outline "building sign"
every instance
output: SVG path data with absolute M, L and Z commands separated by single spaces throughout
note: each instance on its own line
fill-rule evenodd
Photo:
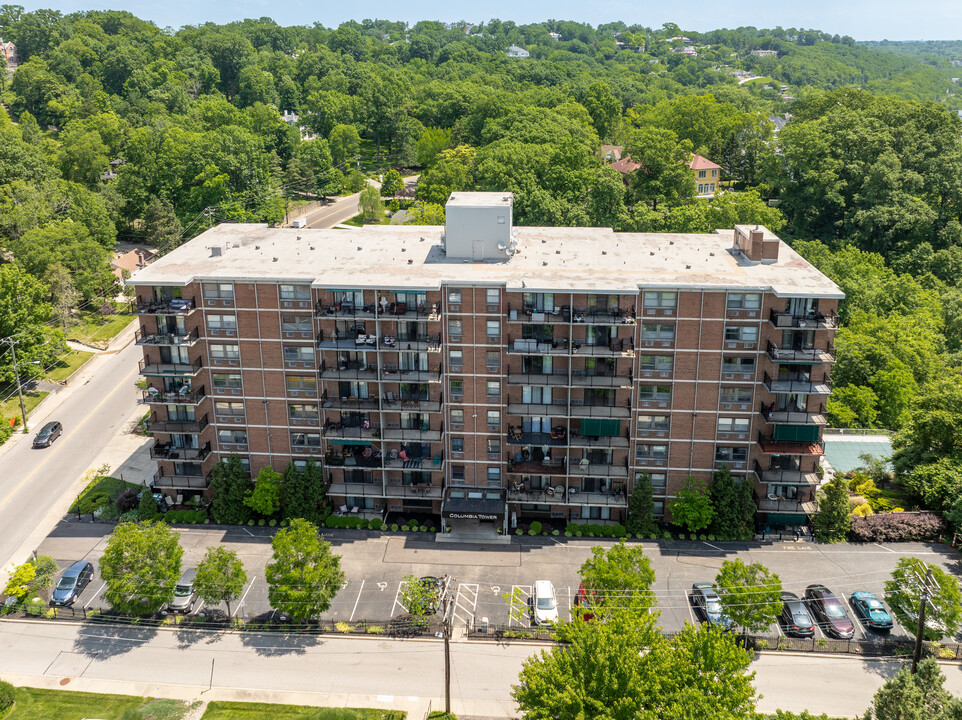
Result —
M 453 512 L 448 514 L 448 518 L 453 519 L 469 519 L 488 520 L 495 521 L 499 519 L 499 516 L 494 514 L 476 513 Z

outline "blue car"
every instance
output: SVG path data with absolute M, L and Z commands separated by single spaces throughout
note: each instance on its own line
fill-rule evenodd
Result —
M 78 561 L 65 570 L 53 592 L 50 605 L 70 606 L 76 601 L 83 590 L 89 583 L 93 574 L 93 567 L 90 562 Z
M 853 608 L 865 625 L 871 629 L 887 631 L 892 629 L 893 623 L 891 616 L 885 609 L 882 603 L 871 592 L 858 590 L 852 593 L 850 602 Z

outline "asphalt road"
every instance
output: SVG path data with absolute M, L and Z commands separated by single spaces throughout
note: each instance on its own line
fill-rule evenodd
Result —
M 62 512 L 63 501 L 81 476 L 133 412 L 139 395 L 134 385 L 137 378 L 137 364 L 143 350 L 131 344 L 117 353 L 96 355 L 85 368 L 93 373 L 86 382 L 75 387 L 68 387 L 46 401 L 51 409 L 42 420 L 35 417 L 29 420 L 30 434 L 7 442 L 14 443 L 0 455 L 0 566 L 6 566 L 24 542 L 40 528 L 52 529 Z M 32 449 L 32 437 L 43 421 L 56 419 L 64 425 L 64 434 L 48 448 Z
M 307 227 L 317 229 L 329 228 L 354 216 L 359 213 L 359 192 L 351 195 L 340 198 L 331 204 L 320 208 L 302 216 L 294 216 L 294 220 L 303 217 L 307 220 Z
M 5 622 L 0 625 L 0 676 L 19 684 L 58 684 L 81 689 L 191 698 L 218 699 L 229 689 L 238 689 L 248 697 L 260 697 L 269 690 L 274 702 L 307 701 L 322 705 L 396 706 L 399 699 L 413 706 L 432 698 L 435 709 L 443 692 L 443 644 L 437 641 L 412 641 L 242 633 L 217 634 L 180 629 L 86 627 L 74 624 Z M 847 717 L 861 716 L 876 690 L 902 666 L 898 661 L 763 654 L 753 662 L 760 711 L 770 712 L 777 708 Z M 456 641 L 451 644 L 453 711 L 460 713 L 512 718 L 510 687 L 516 681 L 524 659 L 542 649 L 538 645 Z M 945 664 L 946 688 L 956 695 L 962 694 L 962 668 L 955 664 Z

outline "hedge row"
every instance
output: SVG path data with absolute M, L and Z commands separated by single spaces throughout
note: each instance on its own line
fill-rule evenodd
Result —
M 163 516 L 163 520 L 168 523 L 204 524 L 208 518 L 207 511 L 200 509 L 196 510 L 169 510 Z
M 850 536 L 852 540 L 863 542 L 897 542 L 937 540 L 947 529 L 946 523 L 936 514 L 925 512 L 917 513 L 893 512 L 853 518 Z
M 565 536 L 584 537 L 623 538 L 627 537 L 627 532 L 624 526 L 619 524 L 611 525 L 569 523 L 565 529 Z
M 341 516 L 331 515 L 326 518 L 325 523 L 326 527 L 332 529 L 364 529 L 381 530 L 385 529 L 385 525 L 378 519 L 368 519 L 356 516 Z

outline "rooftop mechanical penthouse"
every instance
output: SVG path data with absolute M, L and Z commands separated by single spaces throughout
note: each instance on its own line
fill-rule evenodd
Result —
M 657 515 L 691 474 L 708 482 L 722 464 L 753 485 L 762 524 L 795 524 L 816 511 L 815 492 L 830 378 L 840 289 L 765 228 L 742 226 L 712 234 L 634 234 L 596 228 L 514 227 L 509 193 L 453 193 L 447 204 L 446 227 L 378 226 L 357 231 L 275 228 L 246 224 L 218 225 L 134 274 L 144 356 L 141 367 L 158 465 L 154 487 L 173 496 L 207 493 L 211 468 L 234 453 L 256 474 L 266 464 L 280 471 L 289 463 L 321 462 L 334 506 L 369 516 L 429 513 L 448 523 L 483 521 L 507 528 L 514 518 L 623 522 L 635 478 L 646 472 L 654 485 Z

